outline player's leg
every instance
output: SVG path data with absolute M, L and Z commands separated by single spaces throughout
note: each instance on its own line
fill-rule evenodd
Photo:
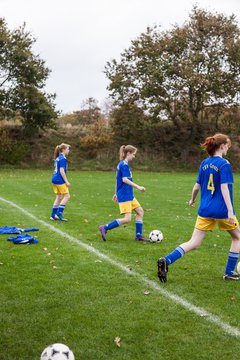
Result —
M 164 257 L 159 259 L 157 263 L 158 265 L 158 276 L 161 282 L 166 282 L 167 278 L 168 266 L 176 261 L 182 257 L 185 253 L 198 248 L 201 244 L 203 239 L 204 239 L 206 232 L 207 231 L 200 230 L 196 228 L 195 228 L 192 234 L 192 236 L 190 240 L 182 244 L 176 248 L 170 253 Z
M 141 241 L 148 241 L 150 240 L 146 238 L 142 235 L 143 223 L 144 211 L 142 207 L 141 206 L 137 206 L 139 207 L 134 208 L 134 210 L 136 214 L 136 234 L 135 239 Z
M 58 193 L 58 191 L 57 187 L 53 186 L 53 190 L 56 195 L 56 197 L 53 204 L 51 218 L 50 216 L 50 220 L 58 220 L 57 214 L 58 208 L 62 199 L 62 194 Z
M 129 201 L 130 202 L 119 203 L 119 205 L 120 213 L 124 215 L 125 216 L 121 219 L 116 219 L 111 222 L 104 225 L 99 226 L 99 230 L 101 234 L 103 240 L 106 241 L 106 237 L 107 231 L 111 230 L 125 224 L 129 223 L 131 220 L 131 202 Z
M 232 240 L 229 253 L 225 271 L 225 275 L 223 277 L 224 280 L 238 280 L 240 279 L 240 275 L 234 271 L 236 267 L 239 258 L 240 246 L 240 230 L 238 226 L 237 228 L 232 230 L 228 230 L 228 231 L 231 236 Z
M 65 193 L 64 195 L 63 193 L 63 196 L 58 208 L 57 215 L 61 221 L 68 221 L 66 220 L 68 219 L 64 218 L 63 213 L 65 209 L 66 205 L 70 198 L 70 194 L 69 193 Z

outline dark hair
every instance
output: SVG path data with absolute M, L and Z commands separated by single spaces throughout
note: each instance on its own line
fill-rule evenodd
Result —
M 218 133 L 213 136 L 209 137 L 207 137 L 204 142 L 204 143 L 201 144 L 201 147 L 211 156 L 213 156 L 215 154 L 216 150 L 218 150 L 222 144 L 229 144 L 229 148 L 231 146 L 231 142 L 229 137 L 227 135 L 219 133 Z
M 120 148 L 119 152 L 119 156 L 120 160 L 124 160 L 126 157 L 128 152 L 133 153 L 137 151 L 137 148 L 131 145 L 122 145 Z
M 63 143 L 61 144 L 56 146 L 55 150 L 54 151 L 53 160 L 57 160 L 56 159 L 63 150 L 67 148 L 70 148 L 70 145 L 65 143 Z

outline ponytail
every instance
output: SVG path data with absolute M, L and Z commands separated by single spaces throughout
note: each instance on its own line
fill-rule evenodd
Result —
M 63 150 L 67 148 L 70 148 L 70 145 L 68 144 L 63 143 L 61 144 L 56 146 L 54 151 L 53 160 L 57 160 L 56 159 Z
M 218 149 L 219 149 L 222 144 L 227 144 L 228 142 L 229 146 L 231 146 L 231 142 L 228 136 L 224 134 L 218 133 L 213 136 L 209 137 L 207 137 L 204 142 L 204 143 L 201 144 L 201 148 L 205 150 L 208 154 L 209 156 L 213 156 Z
M 128 152 L 133 153 L 137 151 L 137 148 L 131 145 L 122 145 L 120 148 L 119 152 L 119 156 L 120 160 L 124 160 L 126 157 Z

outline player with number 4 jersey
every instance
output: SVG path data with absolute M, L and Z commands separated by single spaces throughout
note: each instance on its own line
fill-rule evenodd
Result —
M 219 156 L 215 156 L 207 158 L 203 161 L 199 169 L 198 177 L 196 182 L 200 185 L 201 189 L 201 201 L 198 213 L 199 216 L 208 218 L 227 219 L 228 217 L 228 210 L 221 191 L 221 184 L 227 184 L 229 192 L 230 198 L 231 203 L 233 203 L 232 192 L 233 177 L 230 163 L 225 159 Z
M 193 207 L 199 191 L 201 191 L 201 196 L 199 209 L 194 231 L 190 240 L 180 245 L 172 252 L 166 256 L 159 259 L 157 263 L 158 267 L 158 276 L 161 282 L 166 282 L 167 278 L 168 267 L 183 256 L 187 252 L 195 249 L 199 247 L 207 232 L 213 230 L 216 223 L 220 230 L 228 231 L 232 239 L 224 276 L 223 277 L 224 280 L 240 280 L 240 275 L 234 271 L 238 260 L 240 248 L 240 232 L 239 225 L 233 206 L 233 193 L 232 188 L 234 180 L 233 181 L 232 169 L 229 161 L 223 158 L 227 153 L 231 145 L 231 141 L 227 135 L 218 133 L 211 137 L 207 137 L 201 146 L 207 153 L 210 156 L 202 162 L 199 169 L 197 180 L 193 188 L 189 205 Z

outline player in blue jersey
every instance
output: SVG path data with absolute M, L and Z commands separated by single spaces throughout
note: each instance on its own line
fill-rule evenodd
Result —
M 144 211 L 140 204 L 134 196 L 133 192 L 133 188 L 135 188 L 142 192 L 145 192 L 145 187 L 138 185 L 132 181 L 132 176 L 131 171 L 128 163 L 134 159 L 137 151 L 137 148 L 131 145 L 124 145 L 120 147 L 119 156 L 120 154 L 120 161 L 118 164 L 116 174 L 116 192 L 113 197 L 113 201 L 118 202 L 120 211 L 124 216 L 123 218 L 114 220 L 108 224 L 100 226 L 99 229 L 103 240 L 106 241 L 106 235 L 108 231 L 127 223 L 131 222 L 132 211 L 134 210 L 136 214 L 136 234 L 135 239 L 142 241 L 149 241 L 142 235 L 143 221 Z
M 54 171 L 52 176 L 52 180 L 53 190 L 56 195 L 56 198 L 54 202 L 50 219 L 51 220 L 69 221 L 62 215 L 66 205 L 70 198 L 69 190 L 70 184 L 68 180 L 66 175 L 67 171 L 67 159 L 66 157 L 69 153 L 70 149 L 70 145 L 63 143 L 55 147 L 54 154 Z
M 158 276 L 161 282 L 166 282 L 167 278 L 168 266 L 183 256 L 187 252 L 197 248 L 201 245 L 203 239 L 208 231 L 212 231 L 216 223 L 220 230 L 228 231 L 231 237 L 231 244 L 223 280 L 239 280 L 240 275 L 234 271 L 238 260 L 240 248 L 240 233 L 239 224 L 234 212 L 233 203 L 233 196 L 232 192 L 233 178 L 231 165 L 227 160 L 222 157 L 226 155 L 231 145 L 229 137 L 223 134 L 216 134 L 211 137 L 207 137 L 201 147 L 208 153 L 209 157 L 202 162 L 199 169 L 197 180 L 193 188 L 189 205 L 193 207 L 199 190 L 201 190 L 201 196 L 199 209 L 194 231 L 190 240 L 180 245 L 172 252 L 166 256 L 158 260 Z

